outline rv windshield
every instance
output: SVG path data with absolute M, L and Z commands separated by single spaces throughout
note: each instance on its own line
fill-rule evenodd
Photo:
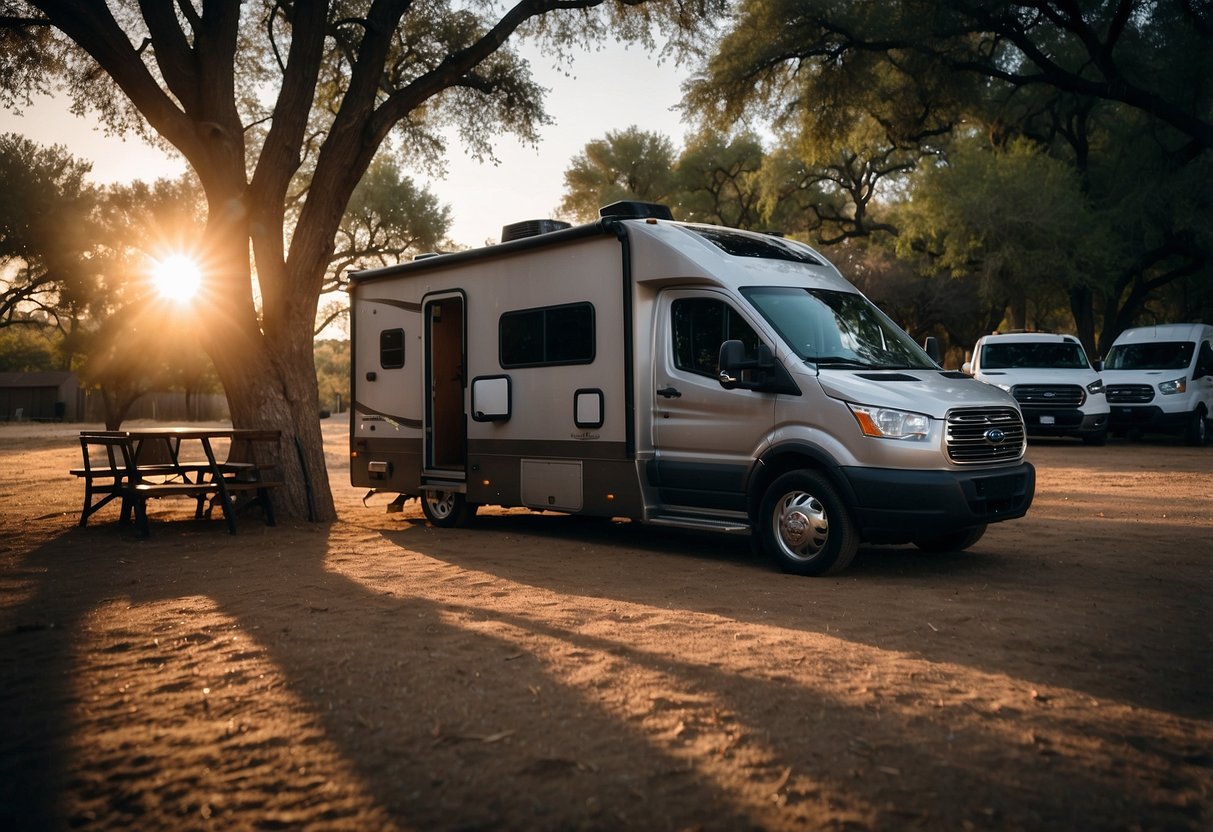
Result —
M 1152 342 L 1150 343 L 1124 344 L 1112 346 L 1105 364 L 1105 369 L 1116 370 L 1175 370 L 1186 369 L 1191 361 L 1195 346 L 1193 342 Z
M 820 368 L 851 369 L 939 369 L 917 344 L 876 307 L 860 294 L 835 290 L 788 287 L 750 287 L 740 290 L 744 295 L 801 359 L 814 363 Z

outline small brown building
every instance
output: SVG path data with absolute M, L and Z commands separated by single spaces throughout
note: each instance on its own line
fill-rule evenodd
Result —
M 0 421 L 78 421 L 81 417 L 84 404 L 84 392 L 80 389 L 77 374 L 64 371 L 44 371 L 40 372 L 0 372 Z

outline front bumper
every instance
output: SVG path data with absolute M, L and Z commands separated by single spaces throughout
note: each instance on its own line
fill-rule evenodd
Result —
M 1155 405 L 1111 405 L 1111 425 L 1112 429 L 1123 428 L 1136 428 L 1172 432 L 1181 431 L 1186 427 L 1191 417 L 1191 413 L 1186 411 L 1168 412 Z
M 1109 425 L 1109 413 L 1088 414 L 1076 409 L 1053 410 L 1043 409 L 1039 410 L 1024 408 L 1023 413 L 1026 433 L 1030 436 L 1079 436 L 1087 434 L 1097 434 L 1105 432 Z
M 863 539 L 875 543 L 899 543 L 923 537 L 936 537 L 961 529 L 1018 518 L 1025 515 L 1034 497 L 1035 470 L 1031 463 L 1025 461 L 1013 468 L 989 468 L 967 471 L 923 471 L 845 467 L 841 469 L 851 492 L 850 505 L 854 507 Z

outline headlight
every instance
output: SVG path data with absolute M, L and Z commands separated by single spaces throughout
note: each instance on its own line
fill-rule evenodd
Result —
M 863 434 L 867 436 L 911 440 L 924 440 L 930 432 L 930 419 L 927 415 L 887 408 L 883 408 L 852 404 L 848 405 L 860 426 Z
M 1160 383 L 1158 386 L 1161 393 L 1167 395 L 1182 393 L 1186 392 L 1186 377 L 1180 377 L 1180 378 Z
M 1104 384 L 1102 380 L 1096 380 L 1086 385 L 1087 392 L 1093 395 L 1101 395 L 1105 393 Z

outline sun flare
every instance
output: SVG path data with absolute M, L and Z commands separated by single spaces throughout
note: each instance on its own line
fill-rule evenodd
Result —
M 189 301 L 198 291 L 201 281 L 201 272 L 196 262 L 187 256 L 175 253 L 157 262 L 153 270 L 153 279 L 157 292 L 162 298 L 178 301 Z

